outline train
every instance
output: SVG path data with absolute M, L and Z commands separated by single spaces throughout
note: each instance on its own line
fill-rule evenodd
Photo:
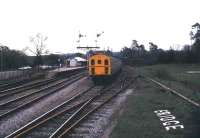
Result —
M 111 78 L 113 78 L 113 76 L 117 75 L 117 73 L 121 71 L 122 67 L 122 63 L 120 59 L 114 57 L 109 55 L 104 52 L 100 51 L 98 53 L 98 51 L 89 56 L 88 61 L 88 69 L 89 75 L 92 79 L 94 82 L 107 80 Z

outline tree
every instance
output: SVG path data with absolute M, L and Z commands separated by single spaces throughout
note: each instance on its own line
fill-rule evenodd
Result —
M 193 32 L 192 30 L 190 34 L 192 39 L 196 41 L 200 39 L 200 24 L 198 23 L 194 23 L 196 24 L 192 25 Z
M 58 59 L 62 60 L 62 57 L 59 55 L 54 54 L 50 54 L 50 55 L 43 56 L 44 60 L 43 63 L 46 65 L 54 66 L 57 65 L 58 67 L 59 63 L 59 60 Z M 61 61 L 60 60 L 60 62 L 61 62 Z
M 0 47 L 0 58 L 1 58 L 0 62 L 0 66 L 1 70 L 5 70 L 16 69 L 22 66 L 23 66 L 27 65 L 27 56 L 24 52 L 17 50 L 13 50 L 9 49 L 9 47 L 2 45 Z
M 191 63 L 194 62 L 194 55 L 192 54 L 191 47 L 190 45 L 184 45 L 182 51 L 182 57 L 184 58 L 183 61 L 187 63 Z
M 134 65 L 135 64 L 142 64 L 146 62 L 145 60 L 146 56 L 146 52 L 145 47 L 143 44 L 139 45 L 137 41 L 138 40 L 132 40 L 131 46 L 129 47 L 123 47 L 120 53 L 121 56 L 124 62 L 130 64 Z
M 149 51 L 146 51 L 144 45 L 139 45 L 137 41 L 138 40 L 132 40 L 132 43 L 130 47 L 126 47 L 122 48 L 121 53 L 120 53 L 122 58 L 124 61 L 126 63 L 134 65 L 139 64 L 148 64 L 169 63 L 200 63 L 200 24 L 198 23 L 194 23 L 196 24 L 192 25 L 192 28 L 190 33 L 191 45 L 184 45 L 182 49 L 180 50 L 177 46 L 177 48 L 170 47 L 170 49 L 169 50 L 165 50 L 158 48 L 158 46 L 152 42 L 149 42 Z M 194 42 L 192 45 L 192 40 L 194 40 Z
M 159 47 L 152 42 L 149 42 L 150 47 L 149 45 L 150 52 L 156 52 L 158 48 Z
M 125 58 L 131 58 L 132 57 L 131 50 L 131 49 L 125 46 L 125 47 L 122 48 L 121 52 L 120 52 L 122 57 Z
M 36 57 L 34 61 L 34 66 L 38 66 L 43 64 L 42 57 L 43 54 L 47 54 L 48 52 L 46 49 L 46 45 L 45 43 L 48 38 L 49 37 L 44 36 L 40 33 L 36 34 L 36 36 L 32 37 L 30 37 L 30 39 L 31 44 L 35 45 L 34 46 L 34 50 L 32 50 L 32 49 L 28 47 L 29 51 L 31 51 Z
M 138 40 L 132 40 L 131 49 L 136 49 L 140 46 L 139 45 L 137 41 Z
M 195 32 L 193 34 L 192 38 L 194 41 L 193 46 L 192 44 L 191 51 L 193 56 L 194 62 L 200 62 L 200 24 L 198 23 L 194 23 L 196 24 L 192 25 L 192 29 L 196 29 L 194 30 Z

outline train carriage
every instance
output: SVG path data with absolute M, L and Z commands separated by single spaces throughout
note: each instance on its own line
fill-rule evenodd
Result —
M 94 79 L 92 80 L 100 79 L 104 79 L 109 78 L 115 74 L 120 71 L 122 65 L 121 60 L 118 59 L 100 52 L 99 54 L 98 52 L 93 55 L 89 57 L 88 63 L 89 75 Z

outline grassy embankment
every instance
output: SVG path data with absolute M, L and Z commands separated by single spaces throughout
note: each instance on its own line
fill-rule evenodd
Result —
M 200 102 L 200 74 L 195 74 L 197 73 L 192 74 L 186 73 L 189 71 L 200 71 L 200 65 L 156 65 L 154 66 L 149 66 L 138 68 L 137 67 L 137 71 L 139 74 L 143 74 L 145 76 L 151 77 L 159 81 L 160 81 L 169 87 L 170 87 L 176 90 L 182 94 L 198 102 Z
M 199 120 L 200 113 L 199 109 L 196 108 L 179 98 L 155 85 L 151 82 L 140 79 L 135 83 L 133 87 L 135 91 L 132 94 L 125 105 L 124 112 L 110 136 L 112 138 L 152 138 L 180 138 L 184 137 L 193 138 L 200 138 L 200 118 Z M 170 87 L 176 90 L 186 96 L 200 103 L 200 74 L 188 74 L 185 72 L 189 71 L 200 70 L 200 66 L 196 65 L 156 65 L 152 66 L 138 67 L 132 72 L 134 73 L 141 74 L 145 76 L 151 77 L 155 79 L 160 81 Z M 164 110 L 168 109 L 185 128 L 174 131 L 166 131 L 161 122 L 154 112 L 156 110 Z

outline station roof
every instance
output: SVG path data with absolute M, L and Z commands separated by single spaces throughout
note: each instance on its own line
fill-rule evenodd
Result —
M 83 62 L 88 61 L 86 59 L 79 57 L 78 57 L 73 58 L 76 59 L 78 61 Z

